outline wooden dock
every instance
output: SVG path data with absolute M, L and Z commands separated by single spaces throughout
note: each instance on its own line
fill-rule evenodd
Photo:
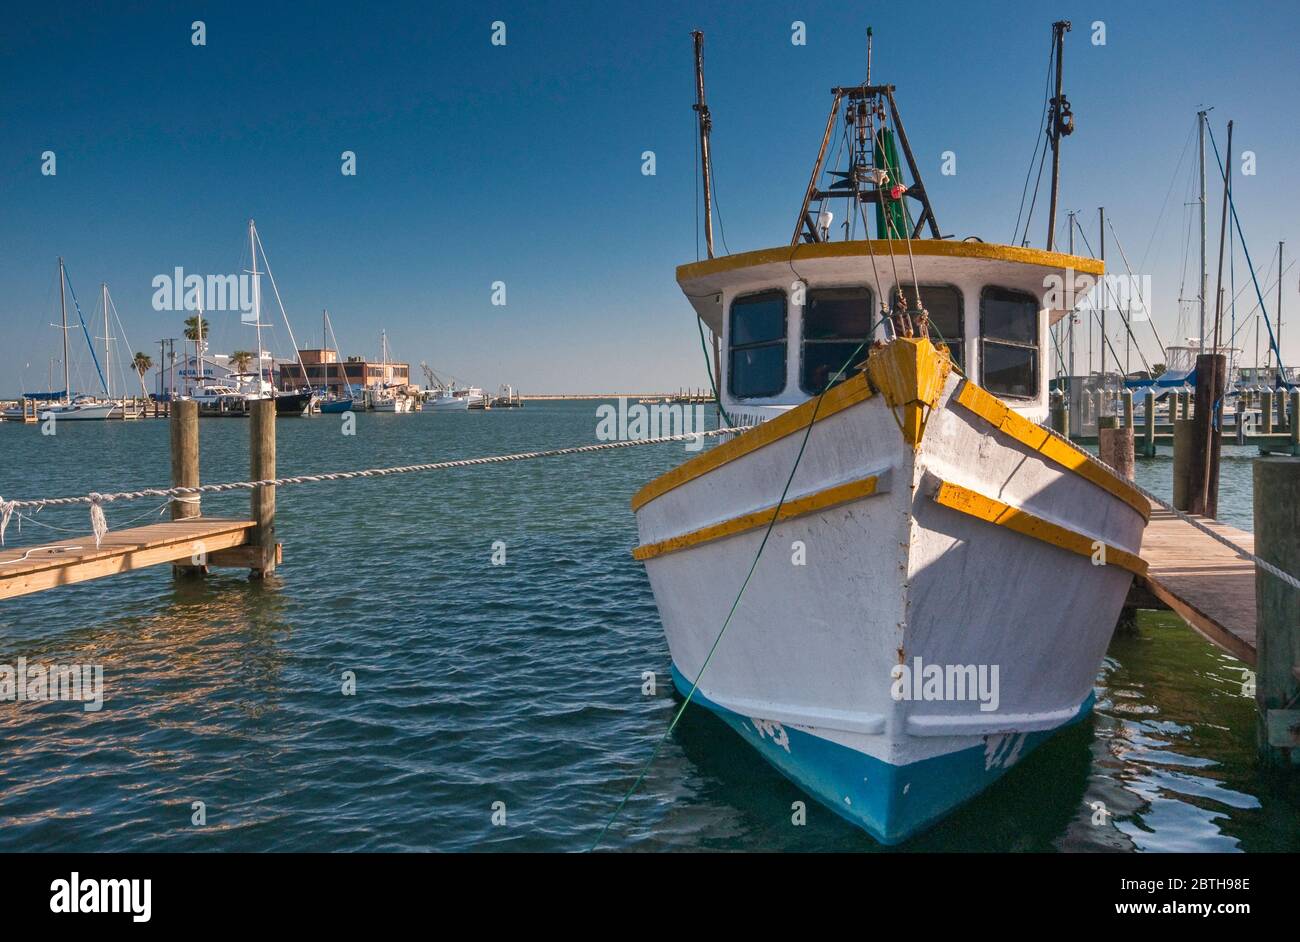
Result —
M 1204 637 L 1251 666 L 1256 663 L 1256 606 L 1255 565 L 1154 503 L 1151 518 L 1143 539 L 1141 556 L 1149 565 L 1147 576 L 1137 578 L 1129 602 L 1135 608 L 1164 608 L 1173 611 Z M 1248 551 L 1254 551 L 1254 535 L 1208 518 L 1194 518 Z
M 192 517 L 107 533 L 97 548 L 92 535 L 36 546 L 0 550 L 0 600 L 165 563 L 181 563 L 185 565 L 248 566 L 254 561 L 252 551 L 261 549 L 249 545 L 255 521 L 204 517 Z

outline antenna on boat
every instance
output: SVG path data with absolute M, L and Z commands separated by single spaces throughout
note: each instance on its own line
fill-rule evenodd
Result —
M 711 116 L 706 100 L 703 67 L 703 49 L 704 33 L 698 29 L 691 32 L 694 42 L 694 55 L 697 101 L 693 108 L 697 112 L 700 138 L 701 168 L 703 183 L 705 238 L 708 258 L 714 258 L 714 249 L 712 219 L 711 164 L 710 149 Z
M 1070 135 L 1074 131 L 1073 117 L 1068 101 L 1062 91 L 1063 73 L 1062 53 L 1065 33 L 1071 31 L 1071 23 L 1067 19 L 1052 23 L 1055 51 L 1055 94 L 1049 105 L 1048 135 L 1052 150 L 1052 165 L 1048 228 L 1046 248 L 1049 252 L 1054 250 L 1054 244 L 1059 188 L 1059 176 L 1060 160 L 1059 149 L 1061 137 Z

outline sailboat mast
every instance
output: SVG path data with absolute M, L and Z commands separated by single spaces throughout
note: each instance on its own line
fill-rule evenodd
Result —
M 66 300 L 66 277 L 63 258 L 59 256 L 60 294 L 62 330 L 62 340 L 64 383 L 64 398 L 65 402 L 71 402 L 68 340 L 68 330 Z
M 1281 353 L 1282 335 L 1282 303 L 1283 241 L 1279 241 L 1278 274 L 1277 328 L 1278 364 L 1283 383 L 1289 382 L 1284 373 L 1285 368 Z
M 101 303 L 103 308 L 104 324 L 104 347 L 105 359 L 104 363 L 105 379 L 105 392 L 108 399 L 112 399 L 111 382 L 111 367 L 110 358 L 109 335 L 108 296 L 106 282 L 101 282 Z
M 1198 295 L 1199 317 L 1199 335 L 1200 352 L 1205 353 L 1206 319 L 1206 296 L 1208 288 L 1208 274 L 1206 254 L 1206 186 L 1204 132 L 1208 111 L 1198 111 L 1199 186 L 1199 231 L 1200 253 L 1200 286 Z
M 264 391 L 263 386 L 262 364 L 263 358 L 260 312 L 260 281 L 258 275 L 256 259 L 257 255 L 256 245 L 255 222 L 250 218 L 248 225 L 252 269 L 251 273 L 253 281 L 252 289 L 257 343 L 256 365 L 257 371 L 257 394 L 260 398 Z

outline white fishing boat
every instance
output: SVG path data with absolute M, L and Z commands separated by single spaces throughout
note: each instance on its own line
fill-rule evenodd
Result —
M 821 190 L 824 143 L 790 245 L 682 265 L 677 284 L 717 340 L 722 408 L 738 434 L 645 485 L 632 500 L 640 538 L 634 556 L 644 562 L 664 627 L 677 689 L 711 709 L 802 789 L 885 844 L 900 842 L 983 790 L 1057 730 L 1089 714 L 1097 673 L 1135 572 L 1150 505 L 1130 483 L 1040 424 L 1048 414 L 1049 327 L 1068 312 L 1058 305 L 1062 286 L 1083 296 L 1103 265 L 1091 259 L 1013 246 L 942 239 L 898 118 L 891 85 L 837 88 L 826 137 L 844 107 L 850 158 L 840 184 Z M 878 237 L 831 241 L 827 205 L 842 196 L 858 211 L 874 201 Z M 904 190 L 895 144 L 906 153 L 912 184 Z M 706 180 L 708 115 L 699 83 Z M 919 221 L 911 220 L 903 196 L 920 199 Z
M 430 391 L 425 397 L 424 404 L 427 409 L 434 412 L 453 412 L 468 411 L 470 407 L 470 401 L 468 397 L 463 395 L 457 395 L 455 390 L 448 388 L 441 388 Z

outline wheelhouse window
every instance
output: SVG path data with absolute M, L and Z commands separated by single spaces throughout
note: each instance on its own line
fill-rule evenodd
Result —
M 778 395 L 785 387 L 787 342 L 787 306 L 784 292 L 777 290 L 737 298 L 732 302 L 730 313 L 728 385 L 731 395 L 737 398 L 754 398 Z
M 994 394 L 1015 398 L 1035 398 L 1038 392 L 1039 303 L 1032 295 L 997 287 L 986 287 L 981 294 L 981 370 L 983 386 Z
M 957 288 L 946 285 L 921 285 L 921 300 L 929 315 L 929 338 L 936 345 L 941 343 L 947 345 L 953 362 L 961 369 L 965 370 L 964 345 L 965 328 L 964 321 L 964 306 L 962 294 Z M 904 294 L 910 307 L 916 307 L 916 292 L 913 287 L 904 286 Z
M 865 359 L 874 308 L 873 295 L 869 289 L 858 287 L 813 288 L 807 291 L 803 320 L 803 337 L 800 385 L 804 392 L 814 396 L 852 375 L 858 363 Z

